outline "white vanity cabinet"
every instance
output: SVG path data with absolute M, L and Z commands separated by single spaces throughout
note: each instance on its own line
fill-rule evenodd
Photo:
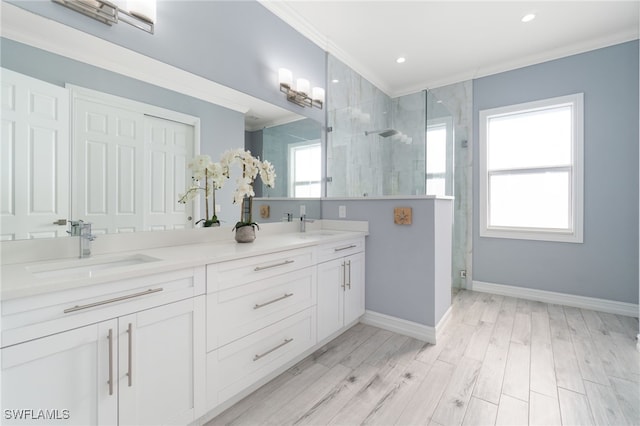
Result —
M 315 254 L 313 246 L 209 265 L 207 269 L 207 362 L 207 404 L 212 408 L 237 394 L 316 344 L 316 281 Z
M 318 247 L 318 261 L 317 274 L 318 280 L 317 303 L 317 339 L 321 341 L 354 322 L 364 314 L 365 308 L 365 285 L 364 268 L 365 264 L 364 247 L 364 237 L 356 239 L 325 244 Z
M 79 425 L 118 424 L 117 388 L 110 396 L 108 381 L 111 373 L 115 379 L 118 372 L 113 347 L 117 347 L 117 319 L 90 325 L 12 346 L 2 349 L 2 406 L 3 424 L 50 424 Z M 51 417 L 41 418 L 42 414 L 37 410 L 46 410 Z M 112 351 L 110 353 L 108 336 L 111 330 Z M 25 410 L 36 410 L 31 412 Z
M 205 373 L 204 322 L 205 308 L 204 285 L 204 267 L 157 275 L 20 299 L 3 301 L 2 396 L 3 424 L 31 424 L 18 418 L 32 418 L 34 424 L 76 424 L 81 425 L 122 424 L 187 424 L 203 414 L 204 406 Z

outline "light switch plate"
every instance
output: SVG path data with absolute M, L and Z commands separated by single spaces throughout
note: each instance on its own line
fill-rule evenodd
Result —
M 339 207 L 339 214 L 338 212 L 339 218 L 346 218 L 346 206 L 342 205 L 340 206 Z

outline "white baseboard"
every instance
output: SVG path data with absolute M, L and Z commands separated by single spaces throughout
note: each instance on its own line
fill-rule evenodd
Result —
M 438 323 L 435 328 L 436 337 L 436 341 L 441 338 L 442 334 L 444 330 L 448 324 L 451 317 L 452 308 L 451 304 L 447 310 Z
M 414 322 L 387 315 L 367 310 L 361 320 L 362 323 L 370 325 L 411 337 L 427 342 L 435 344 L 437 336 L 437 328 L 432 327 Z
M 482 292 L 490 293 L 549 303 L 569 306 L 634 317 L 638 317 L 638 305 L 634 304 L 603 299 L 568 294 L 507 285 L 490 283 L 478 281 L 472 281 L 472 290 Z

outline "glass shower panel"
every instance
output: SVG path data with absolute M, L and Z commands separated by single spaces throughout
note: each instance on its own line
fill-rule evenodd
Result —
M 326 191 L 328 197 L 354 197 L 425 194 L 425 156 L 424 152 L 425 128 L 425 92 L 392 99 L 358 74 L 333 57 L 329 55 L 329 84 L 327 108 L 329 132 L 327 138 L 327 184 Z
M 426 95 L 426 147 L 425 151 L 426 161 L 425 179 L 426 183 L 426 195 L 454 196 L 454 123 L 452 114 L 447 110 L 442 101 L 429 91 Z

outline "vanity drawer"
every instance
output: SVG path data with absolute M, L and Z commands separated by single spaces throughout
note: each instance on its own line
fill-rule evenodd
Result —
M 208 405 L 219 404 L 245 389 L 268 374 L 290 361 L 314 345 L 316 341 L 315 306 L 285 319 L 253 334 L 208 353 L 207 358 L 207 397 Z
M 209 265 L 207 267 L 207 292 L 209 293 L 245 284 L 251 282 L 268 278 L 310 266 L 313 264 L 313 251 L 310 247 L 301 249 L 291 250 L 262 255 Z
M 213 350 L 283 319 L 295 313 L 308 308 L 316 304 L 316 267 L 309 267 L 301 270 L 231 288 L 207 295 L 207 351 Z
M 205 267 L 197 267 L 132 279 L 100 284 L 35 296 L 2 301 L 2 329 L 1 348 L 11 345 L 109 319 L 203 294 L 205 285 Z
M 365 241 L 364 237 L 360 237 L 351 239 L 333 242 L 320 245 L 317 248 L 318 263 L 320 263 L 350 255 L 356 253 L 364 251 L 365 247 Z

